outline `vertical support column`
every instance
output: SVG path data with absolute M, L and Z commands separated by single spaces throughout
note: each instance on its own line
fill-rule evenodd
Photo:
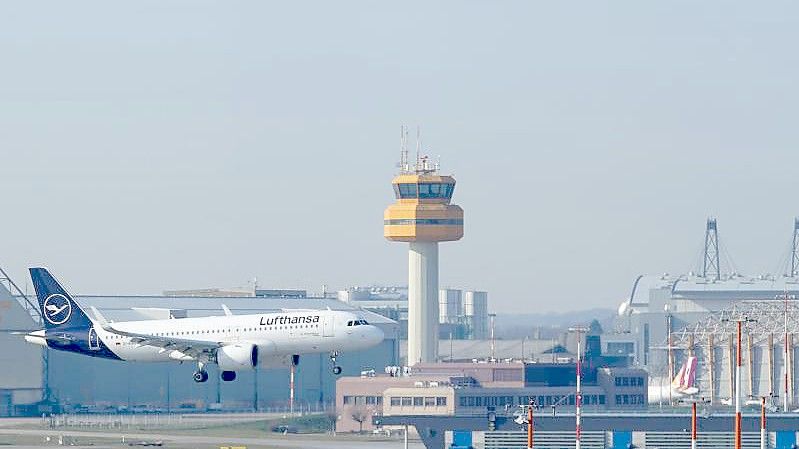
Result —
M 769 377 L 768 386 L 769 390 L 768 390 L 771 395 L 775 394 L 774 385 L 774 334 L 769 334 L 768 341 L 768 369 Z
M 409 247 L 408 333 L 408 357 L 407 364 L 411 366 L 421 362 L 433 362 L 437 360 L 438 344 L 438 323 L 439 319 L 438 288 L 438 242 L 410 242 Z
M 742 423 L 740 397 L 741 382 L 742 348 L 742 321 L 738 320 L 737 323 L 737 337 L 736 358 L 735 381 L 735 449 L 741 449 L 741 425 Z
M 760 440 L 760 449 L 766 449 L 767 445 L 766 418 L 766 410 L 765 403 L 766 399 L 764 395 L 761 399 L 761 417 Z
M 575 449 L 581 449 L 581 369 L 582 360 L 581 355 L 581 337 L 578 330 L 577 337 L 577 351 L 576 384 L 576 396 L 575 400 L 576 408 L 576 420 Z
M 293 363 L 291 363 L 290 368 L 290 386 L 289 405 L 290 413 L 293 414 L 294 412 L 295 388 L 295 377 L 296 365 Z
M 710 400 L 711 404 L 715 404 L 715 391 L 716 387 L 715 382 L 715 362 L 714 339 L 713 334 L 708 334 L 708 345 L 707 349 L 708 353 L 709 380 L 710 394 Z
M 668 364 L 668 374 L 667 378 L 670 382 L 674 377 L 674 355 L 672 345 L 672 331 L 671 316 L 672 315 L 668 314 L 666 324 L 667 342 Z M 673 406 L 672 388 L 669 388 L 668 391 L 669 402 L 669 406 Z
M 790 407 L 793 403 L 795 394 L 794 383 L 794 338 L 793 334 L 788 334 L 787 340 L 788 344 L 787 355 L 787 364 L 788 370 L 787 375 L 788 397 L 788 403 Z
M 747 342 L 748 346 L 747 350 L 748 386 L 748 395 L 754 397 L 756 393 L 755 391 L 754 374 L 754 363 L 753 342 L 753 338 L 751 333 L 747 333 Z
M 735 336 L 730 334 L 728 341 L 728 354 L 729 376 L 729 397 L 734 399 L 735 391 L 735 361 L 736 359 L 734 351 L 734 342 Z
M 790 404 L 789 391 L 789 365 L 788 361 L 789 357 L 789 344 L 788 321 L 788 297 L 787 292 L 784 296 L 784 339 L 783 366 L 784 370 L 783 383 L 783 412 L 788 412 Z

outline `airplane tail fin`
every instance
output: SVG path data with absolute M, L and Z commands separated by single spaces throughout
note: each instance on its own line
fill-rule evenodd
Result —
M 695 385 L 696 377 L 697 357 L 693 356 L 689 356 L 684 362 L 671 384 L 673 389 L 688 394 L 694 394 L 699 390 Z
M 677 390 L 681 389 L 683 384 L 686 371 L 686 364 L 688 363 L 683 363 L 679 371 L 674 378 L 671 383 L 672 388 Z
M 694 356 L 689 356 L 685 363 L 685 373 L 683 379 L 682 390 L 688 393 L 688 394 L 692 394 L 698 391 L 698 389 L 695 384 L 696 378 L 696 371 L 698 359 Z
M 77 328 L 91 328 L 93 324 L 91 320 L 70 295 L 49 272 L 46 268 L 35 267 L 29 269 L 33 285 L 35 290 L 46 329 Z

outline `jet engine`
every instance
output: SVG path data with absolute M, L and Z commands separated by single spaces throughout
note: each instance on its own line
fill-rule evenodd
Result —
M 216 361 L 221 371 L 233 371 L 248 370 L 252 369 L 258 365 L 259 357 L 259 351 L 257 346 L 253 344 L 243 343 L 238 344 L 233 344 L 224 346 L 218 349 L 216 353 Z

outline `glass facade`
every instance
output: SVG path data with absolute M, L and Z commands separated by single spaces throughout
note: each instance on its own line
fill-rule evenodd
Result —
M 454 184 L 444 183 L 402 183 L 394 185 L 395 195 L 400 199 L 450 199 L 454 191 Z

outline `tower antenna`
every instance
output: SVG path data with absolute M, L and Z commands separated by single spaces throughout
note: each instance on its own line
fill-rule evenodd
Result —
M 791 267 L 790 276 L 797 276 L 799 273 L 799 217 L 796 217 L 795 219 L 793 235 L 792 243 L 791 256 Z
M 416 162 L 415 169 L 418 171 L 423 168 L 420 165 L 420 160 L 421 154 L 420 156 L 421 148 L 421 138 L 420 127 L 421 126 L 417 125 L 416 147 Z
M 717 227 L 717 221 L 713 216 L 707 219 L 703 260 L 703 269 L 702 274 L 704 278 L 711 278 L 717 281 L 721 279 L 720 260 L 719 241 Z
M 405 173 L 409 172 L 408 152 L 407 147 L 407 136 L 408 132 L 406 126 L 402 125 L 401 128 L 401 159 L 400 164 L 401 172 Z

